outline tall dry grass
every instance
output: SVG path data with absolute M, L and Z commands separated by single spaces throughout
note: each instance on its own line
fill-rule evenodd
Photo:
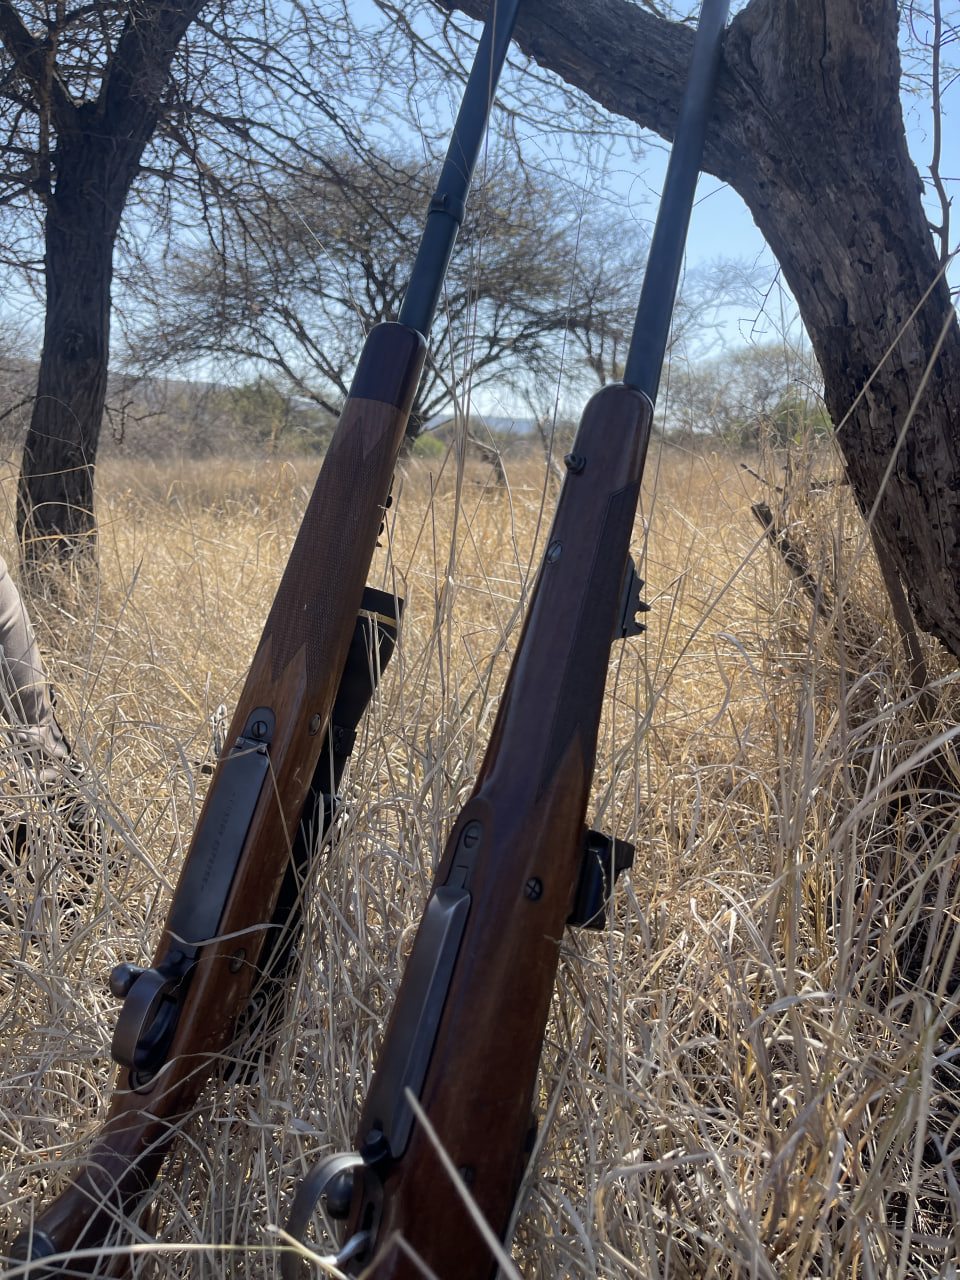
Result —
M 809 479 L 835 476 L 829 456 L 794 457 L 786 496 L 750 477 L 727 452 L 653 445 L 636 536 L 651 608 L 646 635 L 613 648 L 590 821 L 637 844 L 637 864 L 618 889 L 613 922 L 602 934 L 568 931 L 543 1055 L 540 1133 L 518 1204 L 512 1251 L 521 1276 L 670 1278 L 948 1277 L 960 1250 L 955 1130 L 958 766 L 953 749 L 959 691 L 952 664 L 930 648 L 931 689 L 923 702 L 911 681 L 862 524 L 844 487 L 811 490 Z M 11 1233 L 62 1183 L 94 1129 L 113 1077 L 108 1048 L 116 1009 L 105 980 L 114 963 L 150 957 L 196 816 L 221 704 L 233 705 L 314 477 L 302 466 L 221 463 L 188 470 L 113 464 L 100 470 L 101 573 L 95 588 L 63 581 L 30 602 L 67 725 L 110 833 L 102 854 L 85 856 L 9 748 L 4 759 L 8 809 L 25 814 L 31 837 L 21 864 L 4 854 L 0 968 L 0 1194 Z M 507 465 L 507 489 L 478 461 L 457 474 L 453 457 L 443 466 L 407 465 L 372 579 L 407 598 L 401 645 L 363 728 L 344 787 L 344 814 L 333 849 L 319 857 L 300 970 L 279 1038 L 232 1049 L 251 1066 L 241 1084 L 227 1063 L 184 1128 L 150 1214 L 134 1224 L 136 1276 L 274 1277 L 276 1244 L 295 1182 L 320 1155 L 350 1146 L 385 1020 L 445 835 L 481 760 L 555 498 L 555 481 L 535 459 Z M 785 570 L 749 510 L 758 495 L 784 510 L 832 609 L 825 617 Z M 760 468 L 777 485 L 785 475 L 768 459 Z

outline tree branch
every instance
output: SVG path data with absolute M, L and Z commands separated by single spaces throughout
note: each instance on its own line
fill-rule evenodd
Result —
M 659 18 L 623 0 L 530 0 L 521 7 L 514 39 L 526 55 L 615 114 L 624 116 L 671 139 L 682 96 L 684 73 L 693 48 L 693 28 Z M 433 0 L 444 13 L 461 10 L 478 21 L 486 16 L 488 0 Z
M 0 39 L 17 66 L 17 70 L 31 86 L 38 98 L 44 95 L 48 87 L 52 97 L 50 105 L 52 113 L 59 118 L 64 118 L 76 108 L 56 70 L 48 82 L 47 77 L 48 39 L 38 39 L 29 32 L 9 0 L 0 0 Z

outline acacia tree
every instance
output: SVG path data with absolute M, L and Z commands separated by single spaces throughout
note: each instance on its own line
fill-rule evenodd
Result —
M 247 189 L 238 205 L 221 204 L 217 241 L 182 240 L 165 254 L 162 289 L 149 279 L 135 309 L 141 320 L 122 357 L 126 369 L 139 375 L 175 366 L 189 376 L 215 367 L 218 380 L 268 376 L 334 415 L 346 396 L 366 331 L 399 313 L 438 171 L 437 160 L 370 152 L 364 156 L 328 154 L 318 165 L 297 169 L 276 189 L 262 187 L 255 199 Z M 407 427 L 412 440 L 432 417 L 451 410 L 463 386 L 513 390 L 539 409 L 557 397 L 558 375 L 565 392 L 580 399 L 595 382 L 619 378 L 634 317 L 636 289 L 646 255 L 646 238 L 641 232 L 628 236 L 590 206 L 571 207 L 570 184 L 503 159 L 489 163 L 474 184 L 432 332 L 427 363 Z M 673 342 L 680 343 L 710 327 L 720 305 L 757 296 L 748 271 L 720 262 L 688 275 L 676 309 Z
M 874 535 L 897 567 L 919 624 L 960 656 L 960 329 L 921 197 L 921 181 L 908 151 L 900 101 L 901 79 L 897 0 L 750 0 L 730 23 L 703 167 L 738 190 L 775 255 L 794 295 L 823 374 L 825 399 L 853 489 L 864 512 L 874 512 Z M 527 55 L 610 110 L 670 138 L 676 120 L 693 38 L 692 30 L 624 0 L 529 0 L 520 12 L 516 40 Z M 437 0 L 443 8 L 481 17 L 485 0 Z
M 18 527 L 26 559 L 35 563 L 95 547 L 93 479 L 106 390 L 111 325 L 132 295 L 123 287 L 117 309 L 113 287 L 151 279 L 164 289 L 164 252 L 186 227 L 220 252 L 232 248 L 224 228 L 256 224 L 263 211 L 262 191 L 282 188 L 300 171 L 318 170 L 327 154 L 348 155 L 356 165 L 370 154 L 363 111 L 372 111 L 374 127 L 411 117 L 409 95 L 437 82 L 436 69 L 420 44 L 407 45 L 408 31 L 339 0 L 314 0 L 307 6 L 276 4 L 265 0 L 100 0 L 70 9 L 57 0 L 0 0 L 0 266 L 42 295 L 46 309 L 40 370 L 24 452 L 18 496 Z M 428 152 L 433 144 L 430 106 L 418 98 L 414 111 Z
M 131 343 L 131 362 L 143 369 L 215 362 L 220 377 L 230 361 L 240 375 L 265 368 L 333 414 L 346 395 L 365 332 L 379 321 L 397 319 L 436 178 L 437 164 L 404 155 L 326 155 L 320 165 L 301 170 L 283 185 L 223 212 L 219 242 L 198 249 L 182 244 L 167 257 L 165 289 L 150 289 L 138 308 L 145 317 Z M 432 332 L 431 351 L 410 419 L 407 435 L 414 439 L 426 421 L 455 402 L 461 383 L 528 389 L 542 378 L 555 378 L 562 337 L 572 341 L 567 360 L 570 379 L 582 381 L 585 367 L 601 378 L 633 321 L 629 286 L 641 273 L 642 237 L 614 244 L 603 222 L 570 212 L 567 187 L 507 165 L 491 166 L 475 184 Z

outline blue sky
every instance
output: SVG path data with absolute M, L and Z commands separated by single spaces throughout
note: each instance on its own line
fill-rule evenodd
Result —
M 542 123 L 524 139 L 524 154 L 569 177 L 572 202 L 607 199 L 611 217 L 622 220 L 626 237 L 634 225 L 650 231 L 667 159 L 667 147 L 659 140 L 643 134 L 647 145 L 639 161 L 632 155 L 628 127 L 622 122 L 614 122 L 614 129 L 624 128 L 624 146 L 607 176 L 601 176 L 600 164 L 577 167 L 565 153 L 563 140 L 544 137 Z M 757 267 L 757 279 L 763 293 L 777 282 L 777 265 L 740 197 L 711 177 L 702 178 L 688 239 L 687 264 L 692 268 L 705 266 L 721 258 L 738 259 Z M 725 340 L 736 345 L 772 337 L 791 316 L 791 303 L 784 289 L 775 289 L 761 314 L 759 305 L 727 308 L 722 332 Z M 942 171 L 953 194 L 960 188 L 960 81 L 947 90 Z M 929 165 L 931 122 L 928 98 L 919 94 L 906 100 L 908 133 L 915 162 L 924 176 Z M 460 89 L 450 84 L 447 103 L 428 98 L 436 88 L 424 86 L 423 118 L 445 135 Z M 416 99 L 418 86 L 402 84 L 396 87 L 396 103 L 389 103 L 390 93 L 384 95 L 384 120 L 389 122 L 391 138 L 396 139 L 397 122 L 410 99 Z M 943 0 L 944 19 L 949 23 L 960 23 L 960 0 Z M 960 243 L 960 210 L 956 210 L 952 237 L 953 245 Z M 951 284 L 960 288 L 960 267 L 953 266 Z M 351 0 L 355 8 L 362 11 L 372 0 Z M 732 10 L 740 9 L 746 0 L 733 0 Z M 956 45 L 949 52 L 953 61 L 957 60 Z M 371 16 L 381 16 L 371 7 Z

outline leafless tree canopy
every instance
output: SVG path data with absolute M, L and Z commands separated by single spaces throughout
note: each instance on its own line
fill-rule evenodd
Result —
M 364 335 L 376 322 L 397 318 L 437 173 L 433 161 L 371 153 L 362 159 L 341 152 L 294 173 L 277 188 L 244 193 L 243 204 L 221 205 L 221 243 L 191 248 L 182 242 L 168 258 L 165 290 L 152 289 L 140 304 L 147 317 L 132 345 L 139 364 L 145 368 L 215 359 L 233 361 L 239 376 L 252 367 L 272 370 L 333 413 L 346 395 Z M 642 270 L 643 238 L 616 239 L 602 220 L 570 211 L 564 187 L 506 164 L 490 166 L 473 193 L 432 335 L 433 352 L 414 409 L 411 434 L 439 411 L 450 411 L 464 385 L 522 389 L 556 377 L 564 334 L 572 341 L 567 361 L 573 376 L 587 368 L 600 381 L 613 374 L 631 324 L 636 286 Z

